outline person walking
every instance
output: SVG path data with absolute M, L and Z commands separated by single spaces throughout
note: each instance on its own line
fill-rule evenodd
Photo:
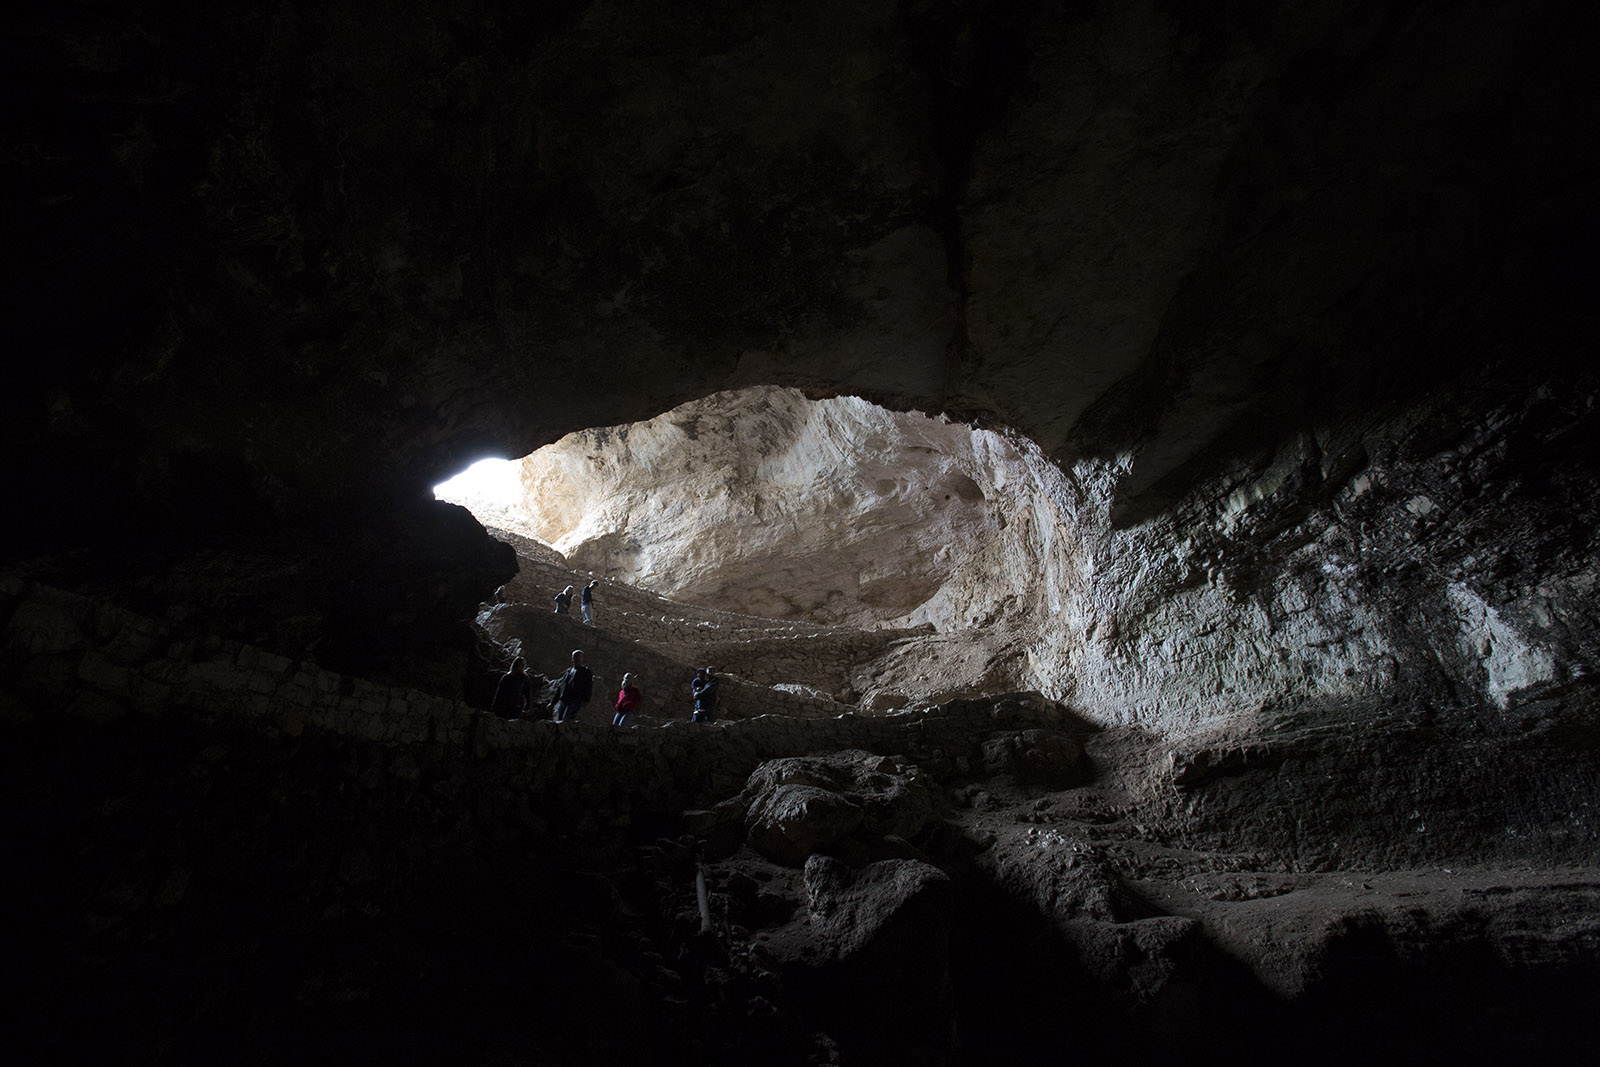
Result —
M 638 687 L 633 684 L 633 674 L 624 673 L 615 705 L 615 713 L 612 726 L 625 726 L 642 703 L 642 695 Z
M 713 668 L 708 666 L 698 669 L 691 685 L 693 697 L 693 712 L 691 722 L 714 722 L 716 717 L 718 693 L 718 682 L 713 672 Z
M 570 614 L 571 601 L 573 592 L 573 586 L 569 585 L 561 592 L 555 595 L 554 599 L 555 605 L 554 613 L 559 614 Z
M 580 594 L 580 606 L 583 622 L 587 625 L 593 625 L 593 590 L 600 584 L 596 578 L 583 588 Z
M 577 721 L 582 709 L 590 699 L 592 692 L 592 672 L 582 663 L 583 655 L 582 650 L 573 650 L 571 657 L 572 666 L 567 669 L 558 680 L 556 701 L 554 707 L 554 721 L 559 722 Z
M 525 658 L 519 655 L 514 660 L 510 668 L 499 680 L 491 707 L 494 713 L 509 719 L 521 717 L 529 710 L 531 699 L 531 682 L 527 675 Z

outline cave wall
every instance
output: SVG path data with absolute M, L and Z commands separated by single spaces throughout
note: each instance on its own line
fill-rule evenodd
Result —
M 1432 664 L 1498 703 L 1523 684 L 1583 671 L 1585 578 L 1546 534 L 1526 576 L 1470 576 L 1488 555 L 1468 550 L 1436 562 L 1464 576 L 1388 603 L 1397 578 L 1308 577 L 1313 548 L 1259 547 L 1314 462 L 1326 482 L 1357 444 L 1381 463 L 1447 395 L 1473 406 L 1461 418 L 1492 433 L 1499 385 L 1526 399 L 1525 443 L 1538 455 L 1541 389 L 1559 411 L 1587 393 L 1572 375 L 1594 332 L 1579 257 L 1593 226 L 1593 95 L 1583 87 L 1597 16 L 1578 3 L 1237 6 L 1218 11 L 1171 3 L 828 3 L 797 12 L 617 3 L 435 5 L 419 1 L 234 11 L 196 4 L 27 11 L 7 26 L 8 77 L 22 117 L 6 165 L 8 234 L 18 266 L 3 299 L 26 362 L 5 403 L 5 472 L 18 495 L 43 500 L 4 529 L 9 558 L 51 557 L 47 580 L 147 591 L 239 638 L 390 678 L 449 676 L 476 600 L 510 573 L 509 556 L 474 546 L 471 524 L 426 501 L 426 487 L 488 450 L 518 455 L 573 430 L 640 419 L 731 385 L 780 384 L 956 416 L 1028 438 L 1073 480 L 1038 516 L 1039 557 L 1061 573 L 1035 597 L 1049 611 L 1080 612 L 1083 637 L 1038 634 L 1028 670 L 1046 691 L 1105 699 L 1109 715 L 1206 716 L 1218 701 L 1308 690 L 1340 693 Z M 1502 479 L 1502 522 L 1555 527 L 1592 457 L 1549 444 L 1554 488 L 1523 498 L 1521 465 L 1478 464 L 1464 480 Z M 1378 490 L 1357 499 L 1366 534 L 1325 522 L 1331 499 L 1304 529 L 1400 560 L 1416 517 Z M 1101 514 L 1090 546 L 1051 545 L 1048 511 Z M 1391 627 L 1398 611 L 1438 635 L 1319 643 Z M 1194 692 L 1163 689 L 1150 674 L 1160 662 L 1193 664 Z M 1416 494 L 1455 518 L 1447 487 Z
M 768 1061 L 745 989 L 678 996 L 638 933 L 594 834 L 567 855 L 525 799 L 541 787 L 555 811 L 620 815 L 628 775 L 676 803 L 668 751 L 513 733 L 458 701 L 471 618 L 514 563 L 462 510 L 428 500 L 429 487 L 483 454 L 520 455 L 578 429 L 635 422 L 728 388 L 770 384 L 942 414 L 1015 438 L 1040 492 L 1020 531 L 1030 542 L 1010 677 L 1100 717 L 1187 735 L 1153 747 L 1148 819 L 1204 845 L 1271 844 L 1274 864 L 1430 864 L 1447 859 L 1594 866 L 1593 337 L 1597 11 L 1574 0 L 1197 5 L 1181 0 L 880 0 L 765 9 L 724 3 L 296 0 L 255 8 L 162 0 L 134 5 L 33 5 L 8 15 L 0 43 L 11 123 L 3 152 L 10 375 L 0 398 L 0 469 L 17 504 L 0 527 L 5 827 L 19 859 L 4 887 L 25 1053 L 213 1062 L 251 1043 L 261 1060 L 615 1058 L 706 1059 L 705 1009 L 750 1039 L 729 1060 Z M 1324 1034 L 1418 986 L 1381 937 L 1357 921 L 1337 950 Z M 1594 975 L 1587 881 L 1568 936 L 1583 971 L 1548 970 L 1527 1001 L 1564 991 L 1482 1050 L 1563 1045 Z M 886 719 L 736 724 L 689 771 L 730 778 L 759 751 L 874 741 Z M 1517 971 L 1475 955 L 1430 961 L 1480 984 L 1481 1029 L 1463 1029 L 1447 983 L 1414 1036 L 1488 1035 Z M 573 988 L 528 970 L 531 955 L 608 1005 L 646 1004 L 648 1032 L 539 1009 L 531 1039 L 510 1047 L 505 1021 Z M 970 744 L 993 707 L 955 718 L 950 743 Z M 683 891 L 694 860 L 680 844 L 669 877 Z
M 1516 706 L 1584 686 L 1593 664 L 1594 536 L 1580 518 L 1594 486 L 1593 381 L 1573 373 L 1562 393 L 1504 361 L 1426 402 L 1412 401 L 1321 427 L 1200 481 L 1164 515 L 1136 517 L 1120 498 L 1141 455 L 1081 459 L 1064 471 L 1034 443 L 883 410 L 855 399 L 810 403 L 787 391 L 730 392 L 683 406 L 646 423 L 576 433 L 522 461 L 527 530 L 554 541 L 576 566 L 699 602 L 823 623 L 929 625 L 989 648 L 988 689 L 1035 689 L 1102 723 L 1140 723 L 1178 733 L 1224 717 L 1248 721 L 1308 701 L 1386 705 L 1414 700 L 1472 715 L 1511 716 Z M 936 704 L 978 680 L 945 673 L 918 687 L 875 680 L 870 662 L 890 653 L 847 640 L 870 705 Z M 777 679 L 770 641 L 743 648 L 733 632 L 712 657 L 752 680 Z
M 1303 702 L 1425 703 L 1446 713 L 1516 719 L 1519 705 L 1585 691 L 1593 669 L 1593 532 L 1581 516 L 1594 485 L 1593 384 L 1576 374 L 1557 389 L 1527 376 L 1512 359 L 1458 391 L 1446 391 L 1429 404 L 1313 432 L 1207 483 L 1165 517 L 1121 522 L 1106 497 L 1076 490 L 1077 513 L 1090 512 L 1074 597 L 1062 596 L 1063 640 L 1034 654 L 1039 672 L 1112 721 L 1142 721 L 1184 727 L 1224 716 L 1250 717 Z M 1080 484 L 1115 478 L 1117 471 L 1090 467 Z
M 960 592 L 977 574 L 1006 566 L 1006 514 L 1024 505 L 1005 478 L 1021 468 L 1015 451 L 1002 436 L 911 413 L 891 412 L 851 396 L 812 402 L 793 389 L 758 388 L 715 394 L 642 423 L 583 431 L 539 450 L 521 461 L 525 530 L 558 548 L 574 568 L 637 585 L 674 599 L 767 618 L 796 618 L 827 625 L 952 623 L 986 607 Z

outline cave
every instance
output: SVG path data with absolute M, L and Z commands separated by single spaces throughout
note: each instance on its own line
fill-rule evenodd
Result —
M 1600 983 L 1597 309 L 1584 258 L 1600 228 L 1592 78 L 1600 14 L 1580 3 L 1227 4 L 926 0 L 770 7 L 619 0 L 284 3 L 252 10 L 175 1 L 31 8 L 6 19 L 9 384 L 0 397 L 11 513 L 0 529 L 0 678 L 7 1044 L 25 1062 L 865 1064 L 1344 1062 L 1353 1056 L 1471 1063 L 1580 1055 Z M 514 458 L 521 498 L 470 511 L 434 489 L 484 456 Z M 574 722 L 545 711 L 573 648 L 584 650 L 595 693 Z M 709 665 L 721 686 L 716 721 L 691 722 L 689 676 Z M 528 663 L 529 700 L 510 714 L 495 695 L 515 656 Z M 594 621 L 551 609 L 556 592 L 594 582 Z M 627 725 L 609 714 L 625 670 L 644 694 Z
M 978 622 L 1015 591 L 995 587 L 1018 569 L 1033 567 L 1045 552 L 1028 538 L 1026 514 L 1050 508 L 1045 464 L 1037 476 L 1022 451 L 1001 434 L 912 412 L 893 412 L 854 396 L 812 400 L 793 388 L 749 387 L 694 400 L 644 422 L 575 432 L 517 461 L 488 461 L 435 489 L 436 497 L 467 507 L 486 528 L 544 544 L 575 570 L 691 604 L 714 606 L 746 616 L 865 628 L 927 624 L 944 631 Z

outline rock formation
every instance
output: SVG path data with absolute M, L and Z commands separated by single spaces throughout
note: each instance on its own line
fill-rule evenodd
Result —
M 1571 619 L 1589 614 L 1591 534 L 1566 524 L 1596 483 L 1581 470 L 1583 422 L 1596 394 L 1490 397 L 1481 379 L 1468 391 L 1299 436 L 1203 484 L 1170 513 L 1133 522 L 1117 510 L 1133 463 L 1083 459 L 1063 471 L 1028 442 L 844 399 L 813 404 L 783 390 L 721 394 L 641 424 L 577 433 L 523 460 L 523 529 L 564 551 L 573 566 L 682 599 L 751 615 L 906 628 L 925 623 L 984 652 L 959 669 L 930 669 L 930 655 L 907 649 L 860 685 L 936 702 L 960 691 L 1034 691 L 1078 705 L 1093 719 L 1181 728 L 1253 708 L 1311 700 L 1386 699 L 1417 690 L 1501 709 L 1568 684 L 1584 658 Z M 1524 554 L 1551 556 L 1561 542 L 1582 546 L 1561 575 L 1480 549 L 1492 530 L 1509 530 Z M 1534 489 L 1511 456 L 1520 450 L 1546 453 L 1561 472 L 1550 487 Z M 1529 493 L 1551 494 L 1565 502 L 1530 525 Z M 1511 575 L 1539 573 L 1536 589 Z
M 1597 323 L 1585 255 L 1597 230 L 1592 78 L 1600 15 L 1579 2 L 1230 5 L 870 0 L 773 8 L 604 1 L 341 4 L 34 6 L 9 17 L 4 41 L 14 125 L 4 157 L 11 377 L 0 397 L 0 463 L 17 506 L 0 532 L 0 717 L 13 1044 L 33 1060 L 867 1063 L 908 1048 L 927 1062 L 1045 1060 L 1066 1048 L 1124 1063 L 1282 1054 L 1320 1062 L 1358 1017 L 1385 1051 L 1474 1062 L 1568 1052 L 1600 983 L 1592 882 L 1600 847 L 1596 658 Z M 482 694 L 518 649 L 545 672 L 585 645 L 609 687 L 635 658 L 651 703 L 628 732 L 491 717 Z M 584 507 L 549 519 L 570 560 L 431 498 L 430 487 L 482 455 L 522 456 L 565 439 L 566 459 L 531 479 L 534 493 L 579 481 Z M 850 774 L 745 794 L 762 765 L 843 751 L 896 760 L 929 804 L 895 831 L 868 827 L 878 786 Z M 707 731 L 682 722 L 685 667 L 725 665 L 729 716 Z M 550 615 L 547 584 L 609 579 L 598 627 Z M 920 970 L 878 1022 L 857 1003 L 905 950 Z M 728 437 L 757 445 L 723 475 L 713 445 Z M 660 471 L 658 492 L 617 475 L 623 459 Z
M 823 623 L 968 625 L 995 608 L 986 601 L 1009 570 L 1005 517 L 1029 508 L 1031 483 L 1011 484 L 1023 470 L 1015 450 L 999 435 L 908 413 L 892 413 L 854 397 L 808 402 L 797 391 L 768 388 L 727 393 L 681 406 L 648 422 L 573 434 L 522 460 L 525 531 L 560 550 L 573 566 L 687 601 L 769 618 L 796 616 Z

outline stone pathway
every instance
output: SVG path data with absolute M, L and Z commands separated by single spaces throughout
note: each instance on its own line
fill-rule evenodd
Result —
M 602 691 L 609 708 L 624 672 L 633 673 L 647 700 L 640 722 L 689 716 L 689 682 L 697 666 L 714 665 L 721 677 L 722 718 L 731 719 L 771 713 L 804 717 L 835 716 L 855 710 L 851 676 L 899 641 L 928 633 L 927 629 L 857 631 L 801 621 L 764 619 L 677 602 L 625 584 L 604 581 L 596 591 L 595 625 L 585 626 L 575 602 L 570 616 L 556 615 L 552 598 L 570 584 L 576 593 L 592 576 L 573 570 L 549 547 L 502 531 L 491 531 L 518 551 L 520 573 L 502 589 L 503 602 L 481 612 L 477 623 L 490 638 L 527 657 L 532 669 L 551 678 L 566 666 L 573 648 L 583 648 L 586 663 L 596 673 L 596 696 L 589 713 L 598 721 Z

